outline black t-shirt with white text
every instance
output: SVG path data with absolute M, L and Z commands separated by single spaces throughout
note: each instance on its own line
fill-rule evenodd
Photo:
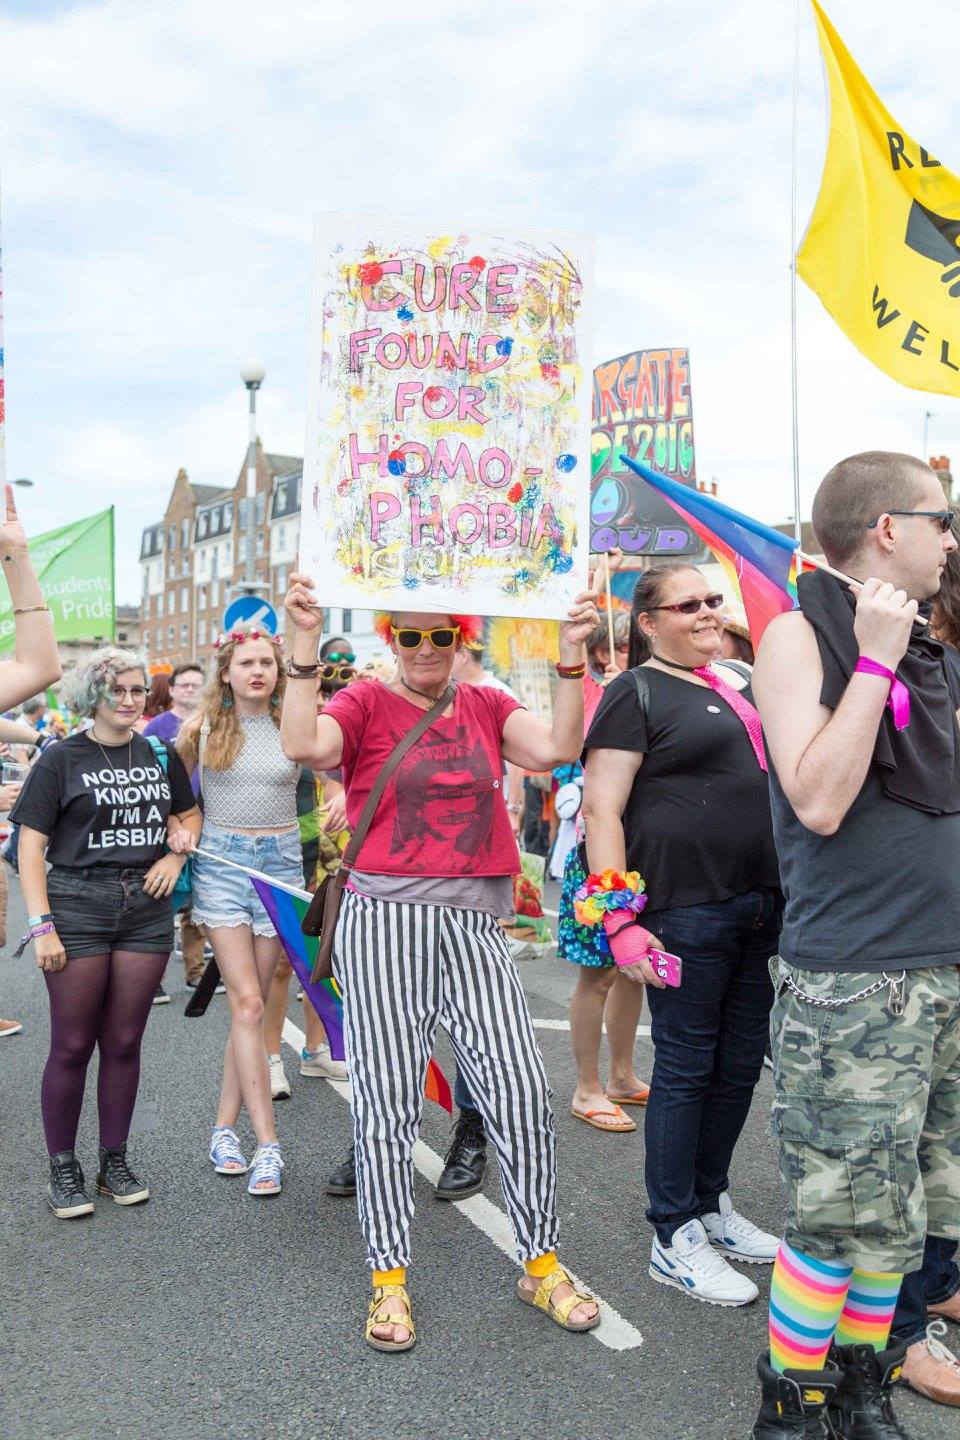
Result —
M 149 741 L 135 733 L 129 745 L 102 746 L 85 731 L 49 747 L 36 761 L 9 818 L 49 837 L 46 855 L 49 863 L 75 869 L 100 864 L 129 868 L 147 868 L 164 854 L 169 814 L 185 814 L 195 808 L 196 803 L 185 768 L 175 750 L 167 749 L 167 774 Z

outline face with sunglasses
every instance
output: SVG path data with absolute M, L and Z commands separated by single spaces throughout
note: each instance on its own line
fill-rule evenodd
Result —
M 439 695 L 448 682 L 455 654 L 461 642 L 460 630 L 448 616 L 418 612 L 391 615 L 391 648 L 397 661 L 401 679 L 408 687 L 423 693 Z
M 850 567 L 849 573 L 863 579 L 873 576 L 903 589 L 909 597 L 921 600 L 934 597 L 939 589 L 947 555 L 958 547 L 953 528 L 954 513 L 945 506 L 943 489 L 936 475 L 922 467 L 918 476 L 921 488 L 915 505 L 890 508 L 866 523 L 867 548 Z
M 698 570 L 691 568 L 666 574 L 661 581 L 655 604 L 638 616 L 637 623 L 650 642 L 654 658 L 660 654 L 677 665 L 695 667 L 709 663 L 719 654 L 723 627 L 724 596 L 713 589 Z

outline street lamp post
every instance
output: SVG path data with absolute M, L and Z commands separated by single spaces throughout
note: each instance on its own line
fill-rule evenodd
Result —
M 255 526 L 255 507 L 257 470 L 256 396 L 265 376 L 265 368 L 257 361 L 251 358 L 242 365 L 240 373 L 249 395 L 249 422 L 246 479 L 246 552 L 245 579 L 242 586 L 238 587 L 243 593 L 256 594 L 260 587 L 255 579 L 254 560 Z

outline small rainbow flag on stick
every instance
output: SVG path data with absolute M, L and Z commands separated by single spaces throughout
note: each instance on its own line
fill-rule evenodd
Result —
M 757 646 L 768 623 L 779 614 L 797 607 L 797 568 L 817 568 L 801 555 L 794 540 L 703 493 L 655 472 L 622 454 L 622 462 L 655 489 L 712 552 L 743 600 L 753 646 Z
M 326 1030 L 332 1057 L 338 1060 L 345 1059 L 342 992 L 336 980 L 332 978 L 315 983 L 311 978 L 318 946 L 318 939 L 302 934 L 301 923 L 312 897 L 307 892 L 295 890 L 249 870 L 247 874 L 265 908 L 305 994 L 313 1005 Z M 428 1064 L 424 1095 L 452 1114 L 452 1093 L 442 1070 L 432 1057 Z

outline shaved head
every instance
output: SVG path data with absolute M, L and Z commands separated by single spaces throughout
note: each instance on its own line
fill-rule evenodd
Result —
M 831 469 L 820 484 L 813 502 L 811 518 L 817 541 L 830 564 L 842 569 L 856 558 L 864 545 L 868 525 L 884 513 L 896 510 L 910 510 L 918 505 L 934 472 L 916 456 L 894 452 L 865 452 L 846 458 Z

